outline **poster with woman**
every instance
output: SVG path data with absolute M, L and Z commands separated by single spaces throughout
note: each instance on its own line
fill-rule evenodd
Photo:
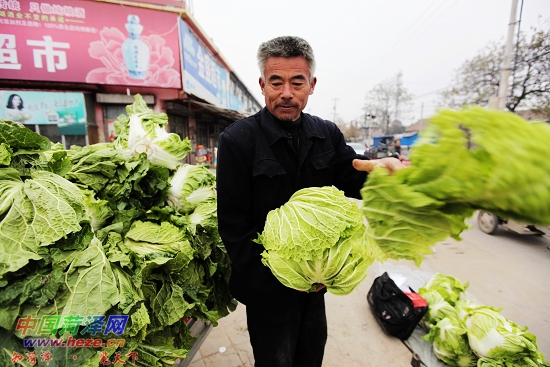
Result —
M 12 93 L 7 97 L 6 110 L 6 114 L 5 118 L 10 120 L 19 122 L 23 123 L 31 118 L 31 114 L 25 109 L 23 100 L 19 94 Z
M 0 92 L 0 118 L 14 121 L 29 125 L 58 125 L 61 135 L 86 135 L 86 111 L 83 93 L 73 92 L 44 92 L 13 90 L 4 90 Z

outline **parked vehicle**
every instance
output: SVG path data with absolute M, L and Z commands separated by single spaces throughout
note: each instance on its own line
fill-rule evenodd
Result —
M 375 159 L 396 156 L 395 153 L 400 152 L 397 156 L 401 161 L 407 161 L 410 149 L 418 137 L 418 133 L 414 132 L 415 133 L 407 133 L 390 135 L 392 134 L 373 136 L 373 145 L 366 150 L 365 155 L 371 159 Z M 400 140 L 400 149 L 396 147 L 396 141 Z
M 360 154 L 364 155 L 367 148 L 362 144 L 360 143 L 347 143 L 347 145 L 353 148 L 356 153 L 356 154 Z
M 491 234 L 495 234 L 499 226 L 506 230 L 515 232 L 524 235 L 543 235 L 550 236 L 550 226 L 524 224 L 511 219 L 503 219 L 489 212 L 483 211 L 478 211 L 477 222 L 479 227 L 484 233 Z

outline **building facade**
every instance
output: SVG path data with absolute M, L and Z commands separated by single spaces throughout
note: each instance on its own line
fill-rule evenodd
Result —
M 168 130 L 190 139 L 193 146 L 203 145 L 214 153 L 220 132 L 234 121 L 262 109 L 187 9 L 184 0 L 147 0 L 143 1 L 105 0 L 100 1 L 86 0 L 7 0 L 0 3 L 0 118 L 19 121 L 55 142 L 62 142 L 66 147 L 112 141 L 116 136 L 114 121 L 134 99 L 134 95 L 140 93 L 155 112 L 166 112 L 169 119 Z M 194 153 L 188 156 L 189 163 L 194 163 Z

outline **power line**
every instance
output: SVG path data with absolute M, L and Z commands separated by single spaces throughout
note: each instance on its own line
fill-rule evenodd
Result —
M 383 54 L 382 58 L 379 63 L 375 65 L 374 70 L 374 74 L 377 74 L 381 66 L 387 64 L 390 57 L 386 58 L 386 57 L 394 54 L 399 49 L 394 49 L 396 45 L 400 43 L 402 39 L 407 40 L 413 36 L 420 31 L 421 29 L 422 33 L 426 31 L 436 23 L 434 22 L 426 22 L 433 17 L 442 6 L 451 0 L 445 0 L 447 1 L 440 2 L 439 6 L 422 22 L 421 27 L 427 24 L 427 27 L 423 29 L 418 27 L 415 31 L 409 33 L 405 32 L 398 41 L 397 41 Z M 437 16 L 440 17 L 452 8 L 459 0 L 455 0 L 451 6 L 450 6 Z M 433 1 L 423 13 L 423 14 L 433 5 Z M 418 21 L 421 17 L 417 18 Z
M 414 100 L 420 98 L 424 96 L 439 92 L 447 89 L 449 87 L 445 87 L 443 88 L 442 88 L 428 92 L 418 96 L 416 96 L 413 98 L 411 99 Z

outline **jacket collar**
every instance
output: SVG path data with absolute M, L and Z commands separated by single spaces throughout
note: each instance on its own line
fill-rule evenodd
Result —
M 272 113 L 265 107 L 260 112 L 260 125 L 262 130 L 269 145 L 271 146 L 281 138 L 287 138 L 287 134 L 276 121 Z M 302 134 L 308 139 L 314 137 L 319 138 L 323 138 L 323 136 L 319 126 L 315 121 L 311 115 L 302 112 Z

